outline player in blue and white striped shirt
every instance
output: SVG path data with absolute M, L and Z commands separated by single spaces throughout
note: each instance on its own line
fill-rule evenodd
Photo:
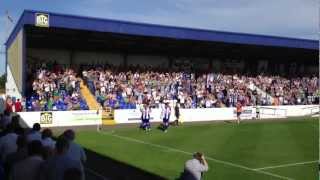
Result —
M 163 121 L 163 128 L 164 132 L 167 132 L 167 130 L 169 126 L 169 122 L 171 113 L 171 109 L 168 103 L 166 103 L 164 108 L 162 109 Z
M 149 131 L 151 130 L 150 119 L 151 108 L 146 104 L 144 104 L 142 109 L 141 110 L 142 115 L 141 116 L 142 123 L 141 126 L 145 131 Z

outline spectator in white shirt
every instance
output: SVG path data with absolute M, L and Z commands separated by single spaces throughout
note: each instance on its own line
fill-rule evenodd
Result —
M 203 173 L 209 170 L 208 164 L 202 153 L 201 153 L 198 152 L 193 155 L 193 159 L 189 160 L 185 163 L 184 174 L 182 178 L 180 179 L 185 180 L 201 180 L 202 176 L 202 172 Z
M 41 137 L 41 132 L 40 134 L 41 127 L 39 123 L 34 123 L 33 127 L 31 131 L 27 136 L 27 141 L 30 142 L 34 140 L 39 140 L 41 143 L 42 138 Z
M 42 155 L 43 149 L 41 142 L 37 140 L 35 140 L 28 144 L 28 151 L 29 157 L 19 162 L 15 165 L 14 165 L 12 170 L 10 179 L 13 180 L 35 180 L 39 178 L 39 175 L 42 162 L 43 164 L 43 159 Z

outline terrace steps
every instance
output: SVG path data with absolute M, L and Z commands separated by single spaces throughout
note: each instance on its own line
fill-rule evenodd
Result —
M 262 97 L 267 97 L 265 98 L 270 99 L 271 102 L 274 102 L 274 97 L 273 97 L 269 94 L 255 85 L 253 82 L 251 82 L 247 85 L 247 89 L 248 88 L 252 90 L 256 90 L 259 95 L 260 93 Z
M 85 86 L 82 80 L 80 84 L 81 93 L 84 98 L 85 99 L 90 110 L 96 110 L 100 109 L 99 103 L 97 101 L 95 97 L 96 96 L 93 96 L 89 89 L 86 85 Z
M 89 88 L 85 85 L 84 84 L 82 80 L 80 84 L 81 93 L 84 98 L 85 99 L 90 110 L 101 110 L 101 108 L 94 95 L 90 92 Z M 115 123 L 113 116 L 113 110 L 109 108 L 105 109 L 107 110 L 102 110 L 102 124 L 105 125 L 114 125 Z

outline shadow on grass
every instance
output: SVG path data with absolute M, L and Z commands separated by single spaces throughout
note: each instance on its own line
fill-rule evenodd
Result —
M 164 180 L 165 178 L 155 174 L 146 171 L 123 162 L 118 161 L 106 156 L 104 156 L 88 149 L 85 149 L 87 157 L 87 161 L 85 165 L 85 167 L 89 170 L 86 170 L 86 180 L 102 180 L 104 176 L 106 180 L 111 180 Z

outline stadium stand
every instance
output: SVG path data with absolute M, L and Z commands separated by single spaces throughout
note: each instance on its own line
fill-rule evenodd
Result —
M 319 101 L 318 92 L 319 78 L 315 76 L 307 77 L 289 77 L 265 75 L 252 76 L 237 74 L 227 74 L 210 72 L 188 71 L 166 71 L 158 67 L 139 68 L 132 66 L 124 67 L 120 67 L 109 65 L 103 67 L 89 68 L 80 72 L 83 77 L 78 77 L 74 69 L 64 69 L 57 65 L 52 65 L 52 71 L 48 70 L 47 66 L 42 64 L 41 66 L 37 66 L 36 74 L 33 74 L 34 80 L 29 91 L 31 95 L 26 98 L 22 103 L 18 100 L 7 97 L 6 102 L 6 110 L 9 112 L 16 111 L 14 112 L 22 111 L 17 108 L 12 109 L 17 103 L 27 111 L 55 111 L 99 109 L 100 106 L 116 109 L 136 109 L 139 105 L 148 103 L 153 107 L 159 107 L 160 102 L 175 100 L 179 102 L 182 108 L 201 108 L 224 107 L 234 107 L 239 101 L 245 106 L 296 105 L 302 105 L 317 104 Z
M 45 164 L 39 171 L 41 179 L 71 179 L 72 174 L 83 178 L 85 156 L 81 147 L 74 143 L 74 132 L 66 132 L 55 142 L 50 129 L 43 130 L 38 140 L 29 142 L 38 145 L 40 140 L 43 154 L 29 152 L 27 142 L 23 142 L 29 131 L 20 127 L 15 118 L 11 119 L 11 112 L 28 111 L 39 111 L 37 112 L 21 112 L 30 128 L 35 121 L 46 127 L 51 127 L 97 125 L 97 131 L 103 130 L 100 125 L 104 125 L 119 123 L 133 123 L 140 120 L 140 111 L 134 111 L 142 104 L 149 104 L 153 108 L 158 108 L 162 102 L 177 101 L 185 112 L 194 110 L 204 114 L 208 116 L 207 121 L 215 117 L 201 112 L 217 110 L 189 108 L 221 108 L 216 111 L 228 109 L 227 121 L 234 117 L 233 107 L 239 102 L 252 108 L 243 112 L 249 119 L 257 111 L 254 106 L 306 105 L 319 103 L 319 78 L 313 75 L 318 73 L 318 42 L 310 40 L 194 29 L 94 18 L 25 10 L 6 43 L 6 70 L 7 76 L 6 97 L 0 98 L 1 129 L 0 136 L 0 180 L 4 172 L 6 177 L 13 176 L 16 162 L 25 160 L 35 155 Z M 278 117 L 286 117 L 287 110 L 268 107 L 258 113 Z M 296 115 L 311 113 L 320 110 L 316 107 L 307 107 Z M 37 20 L 39 16 L 47 18 L 47 24 L 38 24 Z M 116 117 L 115 115 L 126 114 L 114 109 L 124 109 L 130 117 Z M 199 120 L 194 118 L 187 119 L 185 114 L 183 118 L 184 122 Z M 94 110 L 96 111 L 75 112 L 72 110 Z M 19 154 L 19 158 L 12 160 L 12 156 Z M 100 105 L 106 110 L 100 113 Z M 52 111 L 72 111 L 74 112 L 50 112 Z M 23 179 L 34 179 L 31 175 Z M 160 119 L 154 116 L 155 123 Z M 207 120 L 200 116 L 201 121 Z
M 149 103 L 153 107 L 158 107 L 161 101 L 177 100 L 183 108 L 201 108 L 224 107 L 234 107 L 239 101 L 245 106 L 253 106 L 258 105 L 262 106 L 273 105 L 298 105 L 315 104 L 319 102 L 317 95 L 318 77 L 289 78 L 274 76 L 261 75 L 257 76 L 234 75 L 230 75 L 218 73 L 189 73 L 182 71 L 178 72 L 160 71 L 155 70 L 142 71 L 138 69 L 134 71 L 130 71 L 130 67 L 126 70 L 118 72 L 114 70 L 117 67 L 111 67 L 104 69 L 98 68 L 94 70 L 83 71 L 88 82 L 88 86 L 92 93 L 96 96 L 97 100 L 102 106 L 123 109 L 134 109 L 137 105 Z M 252 83 L 266 94 L 265 96 L 248 86 Z
M 7 62 L 7 75 L 6 94 L 14 98 L 8 100 L 10 106 L 16 102 L 15 98 L 20 98 L 25 110 L 29 111 L 52 110 L 76 110 L 95 109 L 99 106 L 84 87 L 80 90 L 82 80 L 101 105 L 114 108 L 125 109 L 134 109 L 144 101 L 150 101 L 151 106 L 156 106 L 162 100 L 179 100 L 183 108 L 225 107 L 233 107 L 239 100 L 245 105 L 285 105 L 310 104 L 318 102 L 316 88 L 318 79 L 311 76 L 318 72 L 317 54 L 318 42 L 312 40 L 207 30 L 157 25 L 78 16 L 29 10 L 25 10 L 6 42 Z M 46 21 L 38 22 L 36 17 L 48 19 Z M 80 66 L 93 67 L 92 71 Z M 83 80 L 76 75 L 83 75 Z M 109 63 L 113 66 L 106 67 Z
M 42 66 L 35 70 L 34 79 L 32 85 L 31 96 L 27 97 L 26 104 L 26 111 L 47 111 L 58 110 L 62 111 L 71 110 L 85 110 L 89 109 L 87 105 L 80 92 L 80 84 L 81 80 L 75 76 L 78 75 L 71 69 L 64 69 L 57 65 L 53 65 L 52 72 L 42 65 Z

